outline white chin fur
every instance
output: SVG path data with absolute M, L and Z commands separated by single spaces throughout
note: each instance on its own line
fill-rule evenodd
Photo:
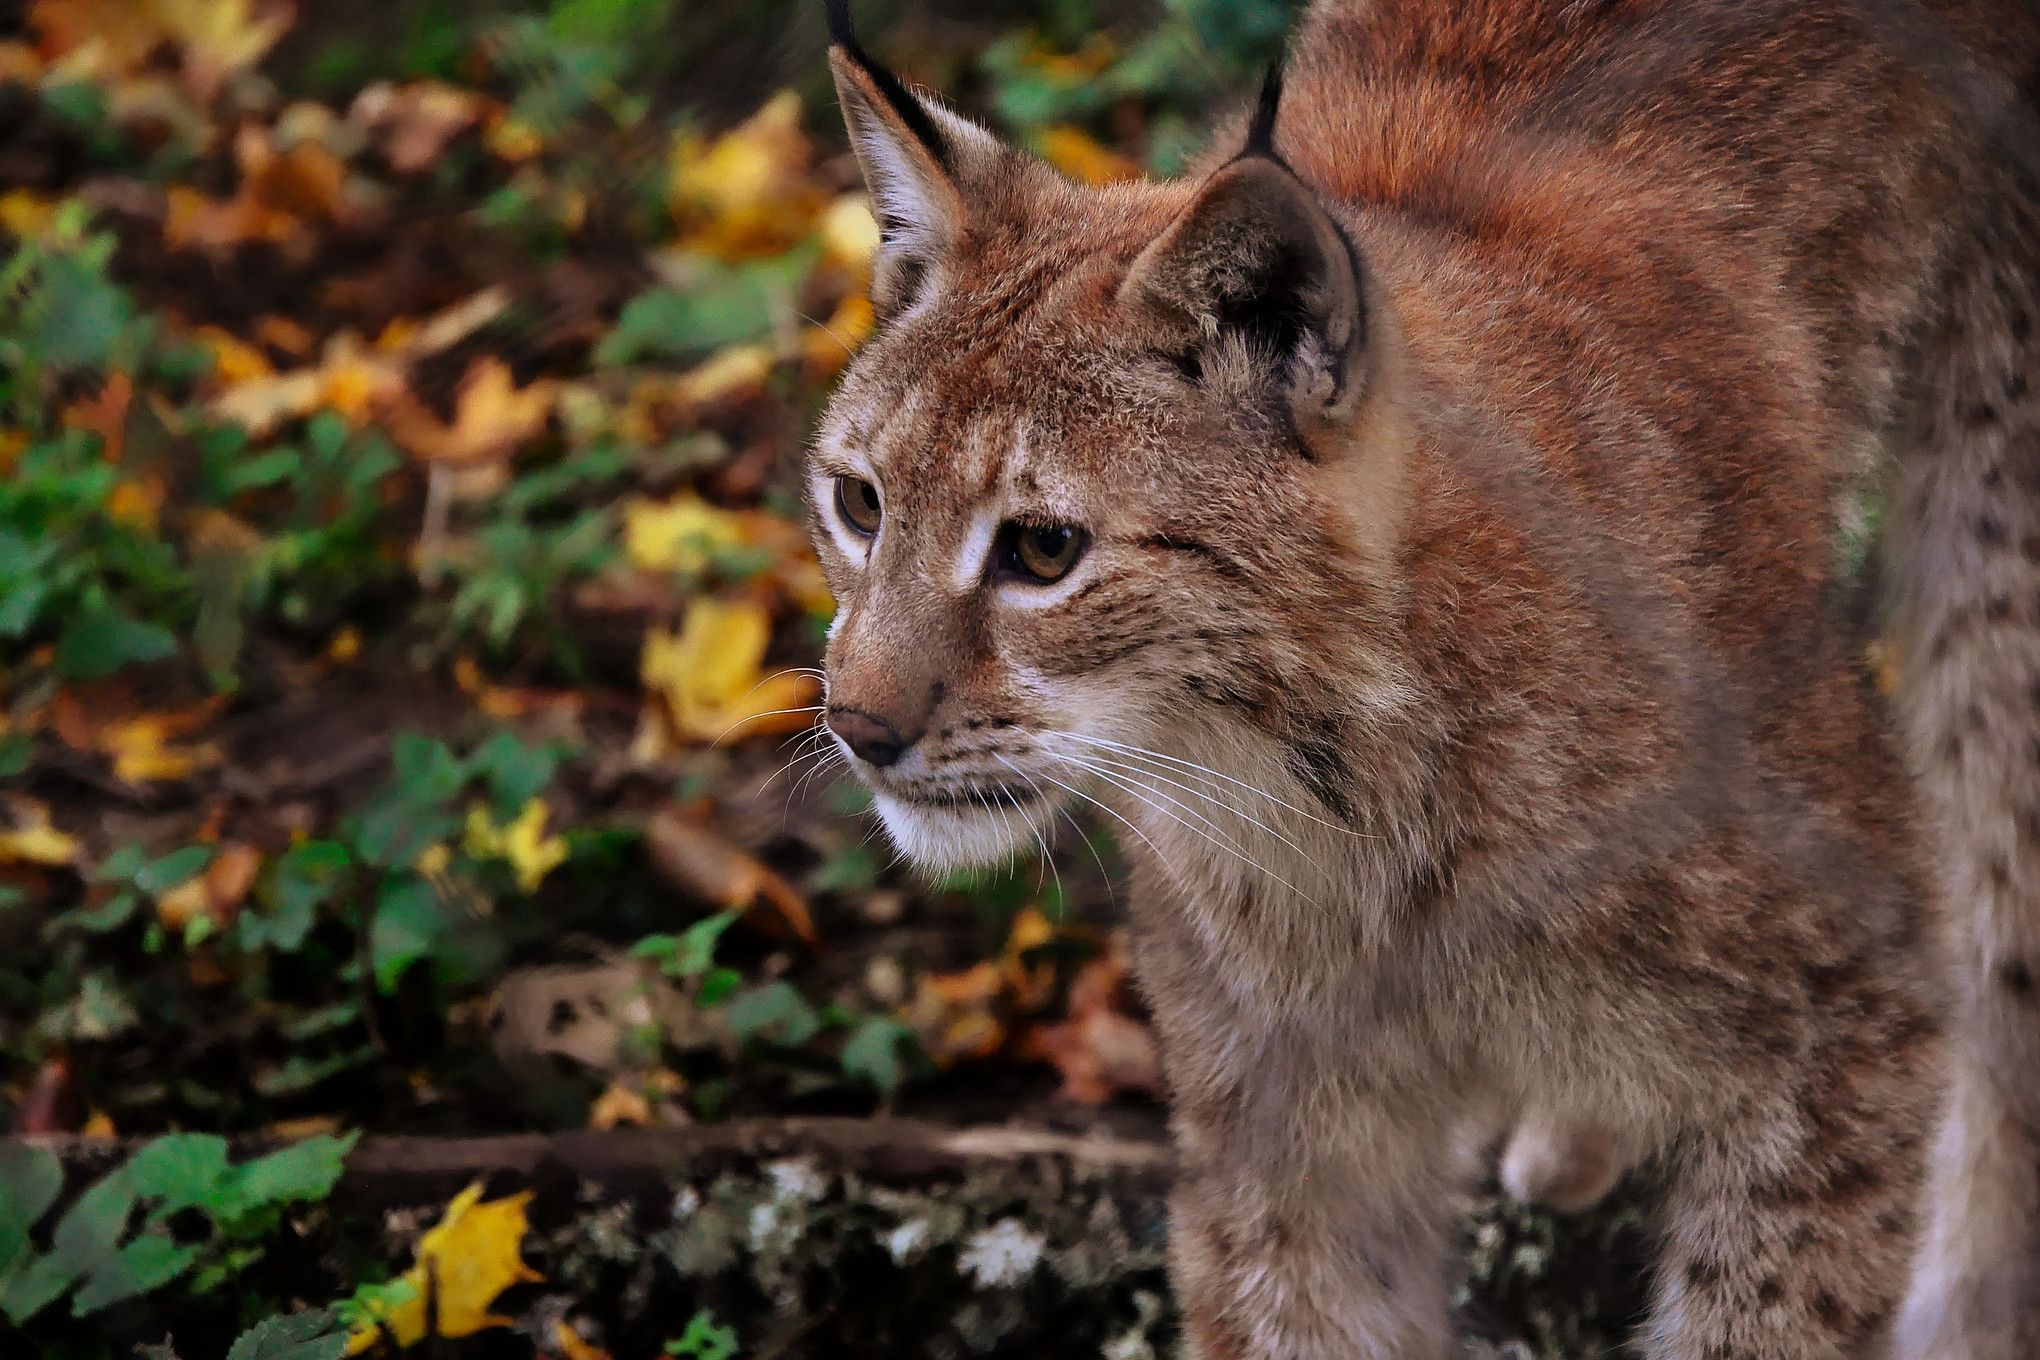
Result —
M 921 867 L 941 871 L 990 866 L 1009 861 L 1035 844 L 1036 831 L 1053 813 L 1046 803 L 979 808 L 933 807 L 905 802 L 874 790 L 874 805 L 890 838 L 903 855 Z

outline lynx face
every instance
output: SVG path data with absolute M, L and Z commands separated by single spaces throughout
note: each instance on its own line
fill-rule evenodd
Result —
M 827 722 L 905 854 L 935 867 L 999 860 L 1032 843 L 1066 805 L 1088 798 L 1172 829 L 1239 830 L 1214 822 L 1211 801 L 1247 784 L 1327 816 L 1347 816 L 1353 795 L 1330 753 L 1354 694 L 1312 694 L 1380 598 L 1392 422 L 1355 420 L 1373 383 L 1363 282 L 1342 230 L 1279 159 L 1251 150 L 1198 183 L 1079 189 L 838 47 L 837 85 L 883 228 L 874 292 L 882 327 L 851 366 L 821 426 L 806 474 L 813 531 L 839 610 L 827 650 Z

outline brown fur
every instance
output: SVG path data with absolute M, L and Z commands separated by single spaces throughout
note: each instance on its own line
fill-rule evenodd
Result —
M 1083 190 L 903 91 L 839 48 L 838 87 L 887 224 L 878 291 L 888 321 L 846 375 L 811 460 L 817 537 L 841 606 L 828 657 L 832 717 L 901 738 L 899 762 L 860 767 L 902 847 L 935 863 L 1010 853 L 1074 799 L 1097 801 L 1131 833 L 1138 969 L 1163 1039 L 1184 1173 L 1173 1207 L 1173 1259 L 1191 1356 L 1434 1356 L 1445 1345 L 1445 1252 L 1457 1197 L 1507 1130 L 1516 1188 L 1581 1204 L 1639 1160 L 1660 1167 L 1669 1198 L 1647 1354 L 1685 1359 L 1864 1357 L 1890 1332 L 1923 1239 L 1899 1351 L 1936 1360 L 2040 1355 L 2040 519 L 2039 182 L 2020 150 L 2040 66 L 2040 17 L 2013 2 L 1325 0 L 1296 38 L 1270 157 L 1223 132 L 1211 163 L 1186 181 Z M 1930 796 L 1926 838 L 1846 625 L 1836 546 L 1851 499 L 1887 460 L 1902 464 L 1907 748 Z M 1004 521 L 1081 525 L 1091 544 L 1069 578 L 1050 587 L 978 567 Z M 839 522 L 829 480 L 847 474 L 879 487 L 885 519 L 869 541 Z M 1945 920 L 1959 983 L 1952 1056 L 1936 949 Z M 1915 1222 L 1935 1145 L 1928 1232 Z

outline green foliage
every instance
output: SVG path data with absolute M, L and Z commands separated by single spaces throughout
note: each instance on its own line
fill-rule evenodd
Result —
M 228 1352 L 225 1360 L 339 1360 L 346 1353 L 347 1331 L 339 1326 L 331 1313 L 323 1310 L 309 1310 L 263 1320 L 237 1338 Z
M 704 1309 L 695 1313 L 680 1337 L 666 1342 L 663 1354 L 695 1360 L 734 1360 L 738 1353 L 739 1339 L 734 1327 L 718 1323 L 714 1313 Z
M 0 1144 L 0 1312 L 19 1327 L 68 1294 L 72 1314 L 81 1318 L 181 1279 L 198 1293 L 219 1287 L 261 1256 L 264 1241 L 277 1231 L 286 1206 L 326 1199 L 337 1182 L 355 1137 L 316 1136 L 239 1165 L 231 1163 L 225 1140 L 213 1135 L 173 1134 L 149 1141 L 126 1163 L 89 1186 L 57 1220 L 44 1250 L 33 1246 L 30 1231 L 52 1209 L 61 1191 L 63 1175 L 54 1153 L 26 1144 Z M 187 1210 L 201 1214 L 210 1232 L 200 1241 L 182 1240 L 170 1220 Z
M 602 366 L 620 366 L 649 361 L 691 359 L 727 345 L 761 339 L 792 313 L 794 293 L 813 268 L 819 251 L 811 244 L 775 257 L 729 265 L 704 257 L 688 261 L 682 278 L 640 295 L 625 307 L 615 326 L 597 348 L 593 361 Z

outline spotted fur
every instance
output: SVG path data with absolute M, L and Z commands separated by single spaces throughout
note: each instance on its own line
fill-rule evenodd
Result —
M 1133 863 L 1137 969 L 1163 1043 L 1182 1167 L 1171 1244 L 1190 1357 L 1432 1357 L 1445 1352 L 1448 1242 L 1458 1197 L 1496 1153 L 1512 1189 L 1578 1205 L 1646 1162 L 1666 1186 L 1656 1303 L 1640 1345 L 1662 1360 L 1854 1360 L 1896 1343 L 1906 1360 L 2040 1356 L 2040 400 L 2040 174 L 2040 14 L 2009 0 L 1322 0 L 1293 41 L 1285 89 L 1183 181 L 1077 188 L 838 44 L 837 86 L 884 228 L 874 291 L 884 321 L 833 399 L 808 465 L 816 538 L 841 607 L 828 649 L 829 715 L 899 845 L 938 866 L 1008 856 L 1087 801 L 1118 822 Z M 1902 752 L 1857 657 L 1838 544 L 1865 486 L 1898 470 Z M 1089 545 L 1066 576 L 1042 582 L 1001 564 L 1013 531 L 1077 525 Z M 884 517 L 867 537 L 836 506 L 839 478 L 875 486 Z

